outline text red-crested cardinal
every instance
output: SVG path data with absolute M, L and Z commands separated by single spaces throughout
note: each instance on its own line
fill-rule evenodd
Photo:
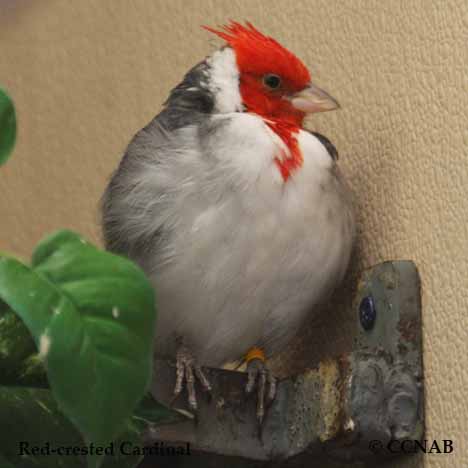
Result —
M 356 230 L 350 194 L 337 166 L 337 152 L 326 137 L 301 128 L 306 114 L 336 109 L 339 103 L 313 83 L 309 71 L 297 57 L 273 39 L 264 35 L 251 25 L 232 22 L 218 30 L 206 28 L 225 40 L 225 45 L 190 70 L 170 94 L 161 112 L 132 139 L 104 194 L 102 206 L 104 237 L 108 249 L 131 258 L 142 267 L 154 285 L 158 310 L 155 351 L 161 357 L 175 358 L 177 363 L 175 397 L 187 383 L 189 405 L 195 411 L 197 407 L 194 380 L 208 391 L 212 388 L 199 365 L 217 366 L 246 357 L 248 373 L 246 391 L 250 392 L 257 386 L 257 419 L 262 422 L 265 402 L 274 399 L 275 381 L 264 360 L 282 351 L 314 309 L 340 283 L 348 264 Z

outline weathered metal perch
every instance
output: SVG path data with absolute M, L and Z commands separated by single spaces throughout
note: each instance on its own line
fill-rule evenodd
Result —
M 420 279 L 415 265 L 409 261 L 383 262 L 364 273 L 352 311 L 357 321 L 352 352 L 321 362 L 317 368 L 279 382 L 276 399 L 268 410 L 261 437 L 258 436 L 255 415 L 255 397 L 245 403 L 243 391 L 247 375 L 240 372 L 215 369 L 206 369 L 213 387 L 213 399 L 209 402 L 201 394 L 198 425 L 192 421 L 156 428 L 147 435 L 147 442 L 161 441 L 169 445 L 190 442 L 191 450 L 199 454 L 195 457 L 171 457 L 170 466 L 198 466 L 201 462 L 205 466 L 261 466 L 266 461 L 278 461 L 281 466 L 306 466 L 324 456 L 347 461 L 384 458 L 393 454 L 387 448 L 389 441 L 421 440 L 424 429 L 422 365 Z M 174 368 L 165 361 L 157 361 L 152 392 L 159 401 L 170 402 L 175 377 Z M 166 466 L 159 456 L 156 466 Z M 184 405 L 184 398 L 179 398 L 177 406 Z

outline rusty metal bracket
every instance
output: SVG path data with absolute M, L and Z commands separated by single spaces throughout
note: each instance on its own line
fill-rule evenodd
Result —
M 330 457 L 341 461 L 378 460 L 401 452 L 399 444 L 405 440 L 421 440 L 424 430 L 420 281 L 416 266 L 410 261 L 395 261 L 380 264 L 364 272 L 352 310 L 357 322 L 354 339 L 354 349 L 349 353 L 323 361 L 317 367 L 279 383 L 276 399 L 268 410 L 261 436 L 258 435 L 255 417 L 255 398 L 245 401 L 243 389 L 246 379 L 245 373 L 216 369 L 206 369 L 213 387 L 213 397 L 210 402 L 201 396 L 198 424 L 192 420 L 178 424 L 154 428 L 147 435 L 147 443 L 161 442 L 167 445 L 190 443 L 194 457 L 171 457 L 170 466 L 228 466 L 244 467 L 261 466 L 268 461 L 278 462 L 278 466 L 304 466 Z M 174 368 L 165 361 L 157 361 L 152 393 L 160 401 L 169 402 L 175 378 Z M 165 466 L 162 459 L 158 456 L 157 467 Z M 186 408 L 181 398 L 176 406 Z

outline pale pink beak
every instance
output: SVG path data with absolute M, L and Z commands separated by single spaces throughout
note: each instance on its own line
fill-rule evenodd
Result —
M 290 97 L 291 103 L 296 109 L 305 113 L 314 113 L 334 110 L 340 108 L 340 106 L 336 99 L 335 99 L 322 89 L 312 84 L 311 83 L 308 87 Z

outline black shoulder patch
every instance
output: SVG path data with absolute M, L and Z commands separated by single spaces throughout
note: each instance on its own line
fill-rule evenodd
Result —
M 309 133 L 313 134 L 325 147 L 333 160 L 337 161 L 339 157 L 337 149 L 335 147 L 328 138 L 321 134 L 317 132 L 309 131 Z

